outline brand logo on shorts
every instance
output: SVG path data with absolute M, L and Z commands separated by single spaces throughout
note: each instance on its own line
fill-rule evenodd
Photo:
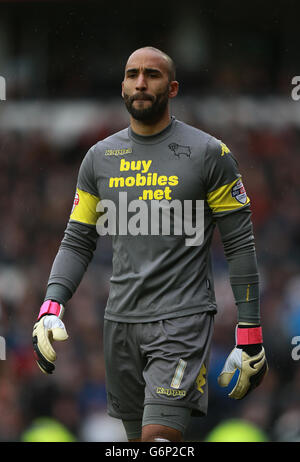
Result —
M 203 363 L 202 365 L 199 373 L 196 380 L 196 384 L 197 390 L 201 392 L 202 394 L 204 393 L 204 389 L 203 388 L 206 383 L 206 378 L 207 370 L 205 364 Z
M 172 389 L 171 388 L 157 387 L 156 389 L 156 393 L 159 394 L 161 394 L 169 396 L 174 396 L 172 397 L 178 396 L 182 397 L 186 396 L 186 390 Z

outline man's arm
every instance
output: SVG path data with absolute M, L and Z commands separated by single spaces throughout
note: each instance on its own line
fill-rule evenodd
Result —
M 100 215 L 96 210 L 99 200 L 93 165 L 93 148 L 91 148 L 82 162 L 79 172 L 75 197 L 69 221 L 61 244 L 52 266 L 44 302 L 41 307 L 33 331 L 33 346 L 37 364 L 44 373 L 51 374 L 55 367 L 56 354 L 52 346 L 53 340 L 66 340 L 68 336 L 62 319 L 64 312 L 65 305 L 75 292 L 92 258 L 98 237 L 96 229 L 97 221 Z
M 70 221 L 66 229 L 65 234 L 53 264 L 48 282 L 46 294 L 44 300 L 52 300 L 65 305 L 73 295 L 79 285 L 86 270 L 93 256 L 97 244 L 98 234 L 95 227 L 78 222 Z
M 79 170 L 74 201 L 67 226 L 60 247 L 53 263 L 46 290 L 45 300 L 52 300 L 65 305 L 75 292 L 92 258 L 97 244 L 98 234 L 96 230 L 96 226 L 100 213 L 96 211 L 97 205 L 100 200 L 98 193 L 97 184 L 94 171 L 93 158 L 95 150 L 94 145 L 87 153 L 82 162 Z
M 237 382 L 229 396 L 235 399 L 242 399 L 252 390 L 260 384 L 268 369 L 264 350 L 260 314 L 259 278 L 251 217 L 250 201 L 243 184 L 238 168 L 238 163 L 224 143 L 212 138 L 208 144 L 203 171 L 205 171 L 204 181 L 207 193 L 207 201 L 220 232 L 229 269 L 229 277 L 237 308 L 236 344 L 226 361 L 218 380 L 221 386 L 228 386 L 236 370 L 240 371 Z
M 223 244 L 225 256 L 228 263 L 230 281 L 238 311 L 237 319 L 239 323 L 260 325 L 260 306 L 259 283 L 259 276 L 251 216 L 250 209 L 247 207 L 230 214 L 222 216 L 217 219 L 217 223 Z

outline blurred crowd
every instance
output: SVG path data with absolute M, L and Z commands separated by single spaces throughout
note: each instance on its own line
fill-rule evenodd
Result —
M 105 373 L 103 359 L 102 336 L 103 317 L 108 291 L 111 268 L 111 243 L 109 238 L 99 238 L 97 250 L 80 286 L 68 304 L 64 319 L 69 336 L 68 341 L 54 345 L 58 356 L 55 373 L 49 377 L 41 373 L 34 360 L 31 340 L 32 328 L 44 295 L 49 273 L 66 225 L 73 200 L 78 169 L 84 155 L 95 142 L 122 128 L 111 123 L 90 132 L 83 133 L 62 146 L 50 141 L 46 134 L 40 131 L 20 132 L 2 132 L 0 138 L 0 202 L 1 224 L 0 255 L 0 332 L 6 343 L 6 360 L 0 360 L 0 441 L 21 441 L 34 439 L 34 430 L 37 419 L 46 418 L 63 427 L 56 432 L 67 441 L 125 441 L 126 437 L 119 421 L 106 417 Z M 201 120 L 191 117 L 188 122 L 222 139 L 231 149 L 238 160 L 246 188 L 252 202 L 253 220 L 261 282 L 261 310 L 264 340 L 269 366 L 269 373 L 261 386 L 242 401 L 236 402 L 227 398 L 228 390 L 218 388 L 217 379 L 225 359 L 233 347 L 236 312 L 221 243 L 217 232 L 214 239 L 213 254 L 216 292 L 219 310 L 217 314 L 208 380 L 209 388 L 209 409 L 207 418 L 192 420 L 185 438 L 191 441 L 203 441 L 214 428 L 226 419 L 239 419 L 253 424 L 263 433 L 267 441 L 300 441 L 300 371 L 297 350 L 297 338 L 300 334 L 300 261 L 299 231 L 300 219 L 299 195 L 300 159 L 299 153 L 300 131 L 294 125 L 277 131 L 265 128 L 249 129 L 236 125 L 226 129 L 204 126 Z

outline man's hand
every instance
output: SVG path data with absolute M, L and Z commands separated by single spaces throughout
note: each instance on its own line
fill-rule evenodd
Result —
M 236 335 L 236 346 L 231 352 L 226 361 L 222 371 L 218 378 L 218 382 L 221 387 L 227 387 L 232 379 L 237 369 L 239 369 L 239 375 L 235 386 L 228 396 L 234 399 L 242 399 L 261 383 L 268 370 L 267 361 L 265 355 L 265 351 L 262 345 L 262 334 L 260 326 L 237 326 Z
M 35 323 L 33 330 L 33 347 L 36 361 L 43 373 L 50 374 L 55 370 L 54 362 L 56 359 L 56 354 L 52 346 L 52 341 L 62 341 L 67 339 L 68 337 L 63 321 L 58 317 L 62 315 L 63 307 L 56 302 L 48 301 L 42 305 L 39 315 L 37 323 Z

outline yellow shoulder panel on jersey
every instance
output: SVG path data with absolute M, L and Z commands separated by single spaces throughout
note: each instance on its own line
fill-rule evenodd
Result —
M 96 207 L 100 199 L 99 197 L 77 188 L 71 213 L 70 219 L 83 223 L 92 225 L 96 225 L 98 219 L 101 214 L 102 213 L 96 212 Z
M 231 211 L 239 208 L 249 203 L 251 201 L 247 195 L 241 179 L 240 177 L 232 182 L 221 187 L 207 194 L 207 198 L 208 204 L 214 213 Z

